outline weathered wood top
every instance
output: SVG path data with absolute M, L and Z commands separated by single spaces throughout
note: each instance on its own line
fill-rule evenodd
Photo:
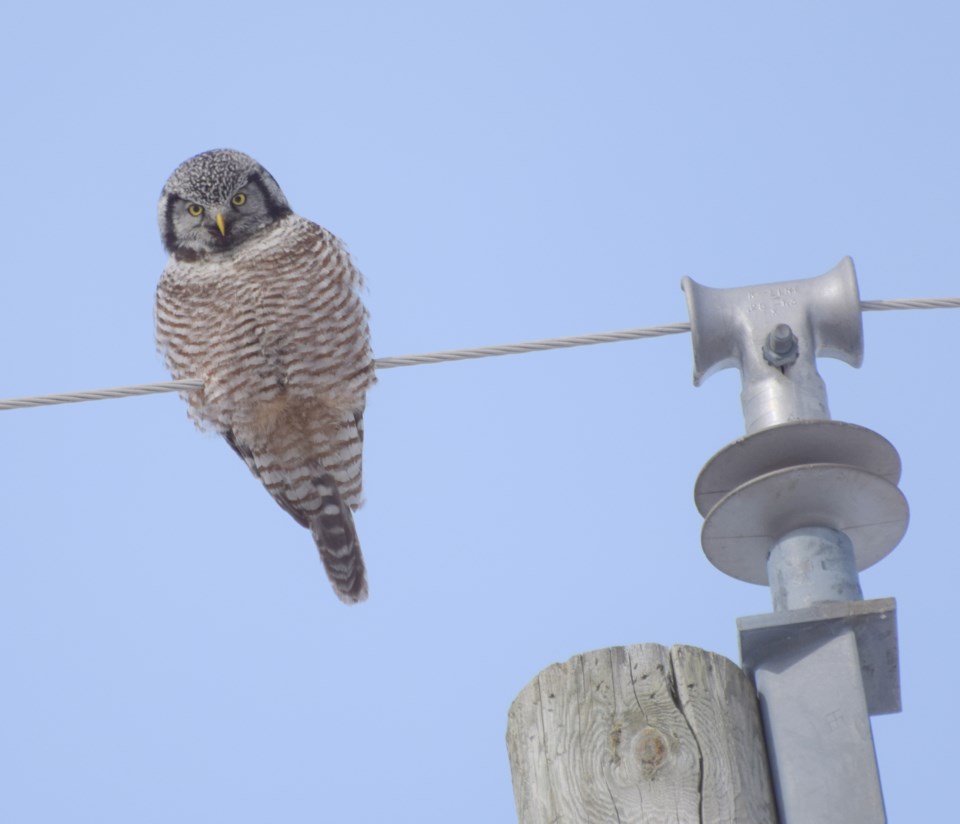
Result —
M 646 644 L 591 651 L 545 669 L 521 692 L 510 709 L 507 739 L 520 824 L 628 824 L 725 822 L 771 824 L 776 817 L 755 693 L 749 680 L 730 660 L 694 647 Z

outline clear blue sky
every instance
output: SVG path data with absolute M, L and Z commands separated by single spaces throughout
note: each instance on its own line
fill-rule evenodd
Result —
M 818 275 L 851 254 L 865 299 L 958 294 L 960 14 L 950 2 L 674 3 L 173 3 L 16 4 L 5 11 L 0 40 L 4 171 L 0 397 L 166 379 L 152 340 L 152 296 L 164 259 L 155 223 L 156 197 L 172 168 L 197 151 L 228 145 L 255 155 L 279 180 L 296 210 L 342 236 L 368 279 L 375 351 L 382 356 L 685 321 L 681 277 L 727 287 Z M 648 641 L 697 645 L 737 659 L 736 617 L 769 611 L 768 591 L 723 576 L 702 555 L 692 488 L 701 465 L 742 432 L 738 375 L 729 371 L 693 388 L 690 336 L 516 357 L 384 371 L 368 402 L 365 506 L 357 518 L 370 573 L 370 602 L 347 609 L 333 596 L 308 535 L 280 510 L 221 441 L 194 431 L 176 395 L 0 413 L 0 820 L 12 822 L 514 822 L 504 731 L 510 701 L 541 668 L 585 650 Z M 942 311 L 866 314 L 864 368 L 821 361 L 834 417 L 876 429 L 899 449 L 913 522 L 900 548 L 861 577 L 866 596 L 898 598 L 904 713 L 872 721 L 891 821 L 942 820 L 956 804 L 953 624 L 960 566 L 956 549 L 956 313 Z

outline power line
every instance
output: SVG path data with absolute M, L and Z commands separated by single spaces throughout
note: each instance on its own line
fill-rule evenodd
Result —
M 518 343 L 381 358 L 375 360 L 375 367 L 379 370 L 391 368 L 500 356 L 631 340 L 644 339 L 690 332 L 689 322 L 671 324 L 609 332 L 547 339 Z M 0 411 L 23 408 L 119 398 L 194 389 L 203 385 L 201 380 L 180 380 L 75 392 L 16 398 L 0 400 Z M 946 298 L 861 301 L 861 310 L 866 311 L 960 308 L 960 297 Z
M 0 411 L 12 409 L 100 400 L 114 399 L 133 396 L 171 392 L 186 389 L 196 389 L 204 384 L 199 380 L 184 380 L 125 386 L 105 389 L 7 399 L 0 401 Z
M 668 325 L 578 336 L 548 339 L 527 342 L 375 359 L 375 366 L 378 370 L 399 367 L 497 356 L 654 337 L 690 331 L 690 323 L 678 323 Z M 202 386 L 202 380 L 181 380 L 84 391 L 0 400 L 0 411 L 12 409 L 109 399 L 194 389 Z
M 960 298 L 956 297 L 948 298 L 912 299 L 877 300 L 871 301 L 861 301 L 861 310 L 866 311 L 877 311 L 950 308 L 960 308 Z
M 685 322 L 645 328 L 641 328 L 603 333 L 547 339 L 513 344 L 507 344 L 378 359 L 374 362 L 378 369 L 498 356 L 622 341 L 656 337 L 690 332 L 690 324 Z

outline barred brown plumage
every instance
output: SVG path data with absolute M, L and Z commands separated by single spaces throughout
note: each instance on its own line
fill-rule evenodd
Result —
M 325 229 L 292 213 L 278 185 L 265 169 L 243 153 L 217 149 L 192 158 L 176 169 L 164 188 L 159 207 L 160 229 L 171 257 L 158 285 L 156 300 L 157 343 L 174 378 L 202 378 L 203 388 L 182 394 L 194 423 L 220 433 L 275 499 L 299 523 L 311 531 L 332 584 L 341 600 L 352 604 L 368 596 L 364 567 L 351 511 L 361 506 L 363 415 L 366 391 L 375 381 L 366 312 L 358 294 L 363 280 L 340 241 Z

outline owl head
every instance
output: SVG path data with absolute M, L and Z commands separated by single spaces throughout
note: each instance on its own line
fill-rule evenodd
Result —
M 175 169 L 162 190 L 158 208 L 158 221 L 165 248 L 179 259 L 192 260 L 238 246 L 267 226 L 291 213 L 288 202 L 272 175 L 251 157 L 238 151 L 227 149 L 218 149 L 202 153 L 188 159 Z

